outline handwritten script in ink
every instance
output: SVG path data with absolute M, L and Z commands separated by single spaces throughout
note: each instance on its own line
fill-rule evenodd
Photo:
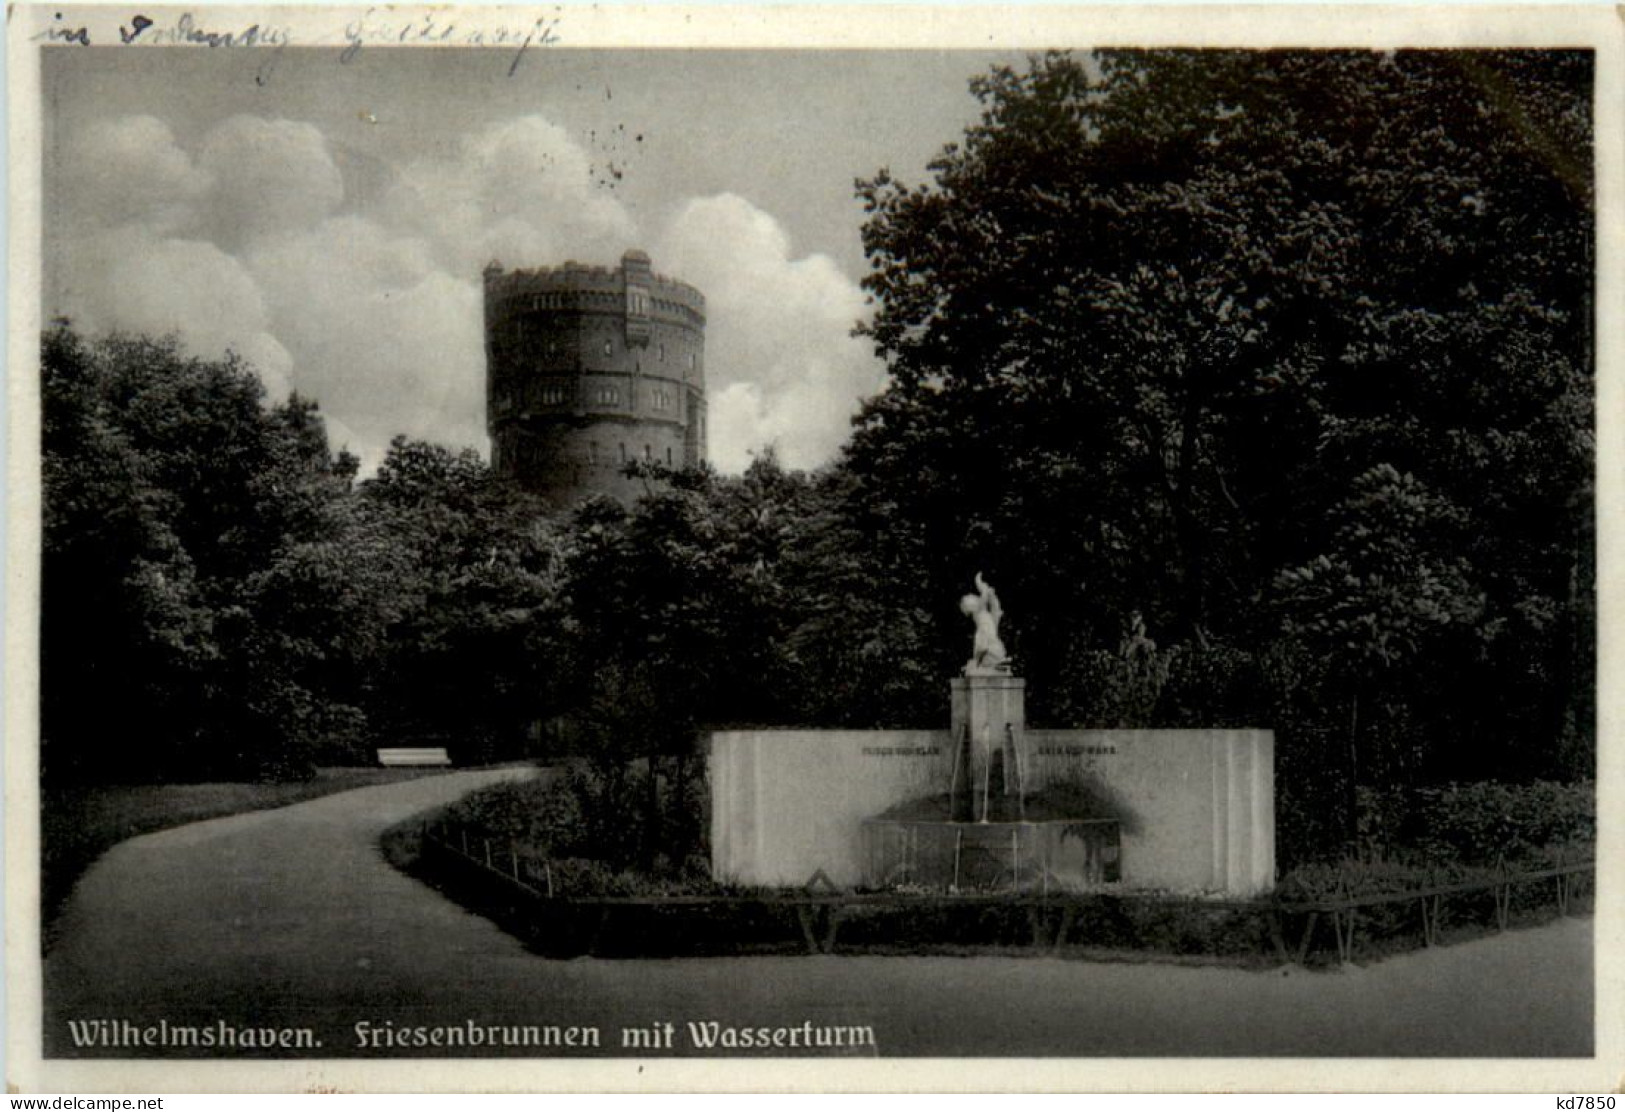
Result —
M 143 14 L 135 14 L 130 22 L 118 25 L 118 39 L 124 45 L 196 45 L 214 48 L 255 47 L 283 47 L 291 41 L 291 34 L 286 28 L 257 23 L 235 28 L 205 26 L 192 12 L 182 12 L 171 22 L 160 24 Z M 64 23 L 60 12 L 51 25 L 33 36 L 33 41 L 62 42 L 88 46 L 93 44 L 89 26 Z
M 339 62 L 349 64 L 365 45 L 412 46 L 436 45 L 495 48 L 512 51 L 507 75 L 514 75 L 530 49 L 559 43 L 561 16 L 554 14 L 509 24 L 473 24 L 449 18 L 443 10 L 401 20 L 392 10 L 373 7 L 344 26 Z M 139 12 L 117 26 L 118 43 L 129 46 L 187 45 L 214 48 L 284 48 L 294 41 L 291 28 L 258 22 L 244 26 L 205 23 L 203 18 L 187 10 L 162 22 Z M 32 41 L 89 46 L 94 44 L 90 25 L 67 21 L 59 12 L 51 24 L 34 35 Z
M 346 45 L 339 59 L 348 64 L 365 45 L 452 45 L 507 48 L 514 51 L 507 74 L 513 76 L 530 48 L 559 43 L 558 29 L 561 21 L 558 16 L 543 16 L 526 23 L 507 25 L 467 27 L 445 17 L 445 13 L 430 13 L 408 20 L 392 18 L 393 12 L 370 8 L 359 18 L 347 24 L 345 30 Z

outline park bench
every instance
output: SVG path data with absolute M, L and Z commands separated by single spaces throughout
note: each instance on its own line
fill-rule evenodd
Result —
M 377 749 L 379 765 L 386 767 L 419 766 L 448 766 L 452 763 L 445 747 L 393 747 Z

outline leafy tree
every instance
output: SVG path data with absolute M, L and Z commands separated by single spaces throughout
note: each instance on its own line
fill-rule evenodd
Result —
M 904 185 L 883 172 L 860 185 L 875 316 L 864 328 L 891 371 L 888 389 L 865 407 L 844 463 L 888 550 L 912 553 L 918 573 L 911 597 L 949 598 L 974 569 L 985 569 L 1021 622 L 1014 647 L 1033 685 L 1035 719 L 1087 706 L 1093 648 L 1112 643 L 1135 611 L 1175 660 L 1152 719 L 1195 715 L 1188 676 L 1209 674 L 1216 718 L 1252 711 L 1282 724 L 1282 757 L 1306 769 L 1331 762 L 1330 706 L 1347 716 L 1362 692 L 1370 774 L 1550 773 L 1559 732 L 1574 733 L 1591 621 L 1583 561 L 1590 511 L 1590 56 L 1584 52 L 1107 52 L 1084 59 L 1053 53 L 973 81 L 984 117 L 932 164 L 930 185 Z M 1271 668 L 1315 681 L 1285 707 L 1269 697 Z M 1291 656 L 1333 651 L 1336 669 L 1287 667 Z
M 332 531 L 328 509 L 347 487 L 347 462 L 330 458 L 315 405 L 297 398 L 268 410 L 256 375 L 233 356 L 214 362 L 186 357 L 175 342 L 116 336 L 88 345 L 64 321 L 43 336 L 42 765 L 52 779 L 287 774 L 307 769 L 313 732 L 300 724 L 321 716 L 314 668 L 296 663 L 295 642 L 308 655 L 315 641 L 263 588 L 266 577 L 300 547 L 320 542 Z
M 945 720 L 945 679 L 961 665 L 968 641 L 965 633 L 942 638 L 938 618 L 943 599 L 929 597 L 918 571 L 922 560 L 913 536 L 889 529 L 890 501 L 860 482 L 850 470 L 834 468 L 809 478 L 806 494 L 790 521 L 779 574 L 788 598 L 781 689 L 786 693 L 788 718 L 797 723 L 859 727 L 913 727 Z
M 366 655 L 368 720 L 382 736 L 447 741 L 461 762 L 517 756 L 527 748 L 526 733 L 564 688 L 558 657 L 563 616 L 559 594 L 565 538 L 530 499 L 500 482 L 476 454 L 396 437 L 375 477 L 360 484 L 356 521 L 366 545 L 371 581 L 387 584 L 388 616 L 378 642 Z

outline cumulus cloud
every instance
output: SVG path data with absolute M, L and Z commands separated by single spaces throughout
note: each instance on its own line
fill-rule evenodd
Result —
M 589 157 L 565 130 L 539 116 L 526 116 L 492 125 L 466 137 L 453 157 L 415 161 L 403 167 L 397 184 L 387 195 L 384 211 L 388 223 L 433 242 L 443 265 L 453 274 L 475 274 L 493 257 L 515 266 L 562 262 L 573 255 L 583 261 L 617 259 L 637 233 L 633 222 L 619 202 L 594 187 Z
M 342 178 L 319 130 L 309 123 L 238 115 L 221 122 L 206 135 L 198 162 L 211 181 L 208 198 L 211 231 L 216 242 L 229 246 L 244 244 L 259 236 L 284 234 L 313 226 L 337 209 L 344 197 Z
M 473 132 L 443 154 L 391 166 L 356 197 L 322 132 L 305 122 L 234 115 L 183 145 L 162 119 L 130 115 L 94 126 L 64 149 L 54 170 L 66 212 L 93 214 L 73 236 L 52 238 L 48 315 L 66 313 L 91 332 L 111 329 L 180 334 L 190 350 L 210 357 L 232 348 L 256 366 L 274 399 L 294 389 L 320 402 L 335 446 L 349 446 L 370 469 L 396 433 L 485 449 L 480 271 L 493 256 L 514 267 L 578 260 L 612 264 L 628 246 L 651 245 L 656 267 L 701 287 L 707 297 L 711 453 L 720 470 L 738 471 L 768 443 L 793 467 L 824 463 L 846 435 L 857 400 L 880 388 L 881 367 L 848 330 L 865 309 L 860 289 L 825 255 L 798 256 L 774 216 L 732 193 L 689 200 L 660 228 L 640 228 L 621 204 L 596 185 L 590 158 L 565 130 L 541 116 L 523 116 Z
M 58 194 L 67 207 L 68 223 L 78 227 L 114 227 L 137 222 L 156 232 L 172 232 L 184 226 L 195 214 L 193 206 L 210 187 L 210 178 L 176 142 L 170 126 L 153 116 L 139 115 L 95 122 L 74 132 L 66 141 L 62 157 L 62 176 L 65 187 Z
M 257 284 L 239 260 L 205 241 L 161 237 L 139 223 L 107 231 L 73 237 L 60 245 L 65 280 L 59 283 L 55 314 L 67 315 L 88 333 L 118 331 L 158 336 L 176 334 L 189 352 L 203 358 L 218 358 L 231 349 L 253 364 L 273 399 L 285 395 L 291 386 L 292 358 L 271 331 L 268 313 Z
M 267 302 L 276 331 L 295 356 L 295 385 L 340 419 L 356 440 L 349 445 L 368 467 L 378 462 L 392 435 L 401 434 L 456 445 L 483 445 L 483 351 L 481 295 L 477 282 L 456 277 L 436 268 L 429 245 L 418 239 L 399 236 L 371 221 L 341 215 L 304 232 L 259 242 L 246 256 L 246 265 Z
M 848 433 L 858 400 L 879 391 L 883 371 L 865 343 L 849 335 L 865 308 L 862 291 L 827 256 L 815 254 L 795 259 L 789 238 L 773 216 L 736 194 L 693 199 L 679 210 L 659 242 L 655 260 L 660 269 L 682 276 L 706 293 L 708 387 L 711 397 L 710 447 L 713 460 L 724 472 L 743 469 L 753 452 L 771 443 L 790 466 L 814 466 L 829 459 Z

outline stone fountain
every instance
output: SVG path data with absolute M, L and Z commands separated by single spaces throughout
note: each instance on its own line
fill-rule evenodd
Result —
M 1274 737 L 1269 729 L 1031 729 L 1025 717 L 1025 688 L 998 635 L 1002 612 L 994 589 L 980 577 L 959 606 L 976 626 L 972 657 L 950 684 L 947 727 L 893 730 L 727 730 L 710 736 L 711 862 L 715 877 L 739 884 L 800 887 L 818 878 L 838 886 L 972 891 L 1085 887 L 1118 879 L 1125 886 L 1248 897 L 1269 891 L 1274 882 Z
M 975 624 L 972 658 L 950 683 L 950 732 L 953 756 L 945 792 L 905 801 L 864 822 L 865 883 L 872 887 L 913 886 L 954 891 L 1085 887 L 1118 879 L 1120 818 L 1111 814 L 1061 814 L 1053 793 L 1034 792 L 1030 814 L 1024 679 L 1016 676 L 998 631 L 1003 613 L 995 590 L 978 573 L 975 593 L 963 596 L 959 607 Z

